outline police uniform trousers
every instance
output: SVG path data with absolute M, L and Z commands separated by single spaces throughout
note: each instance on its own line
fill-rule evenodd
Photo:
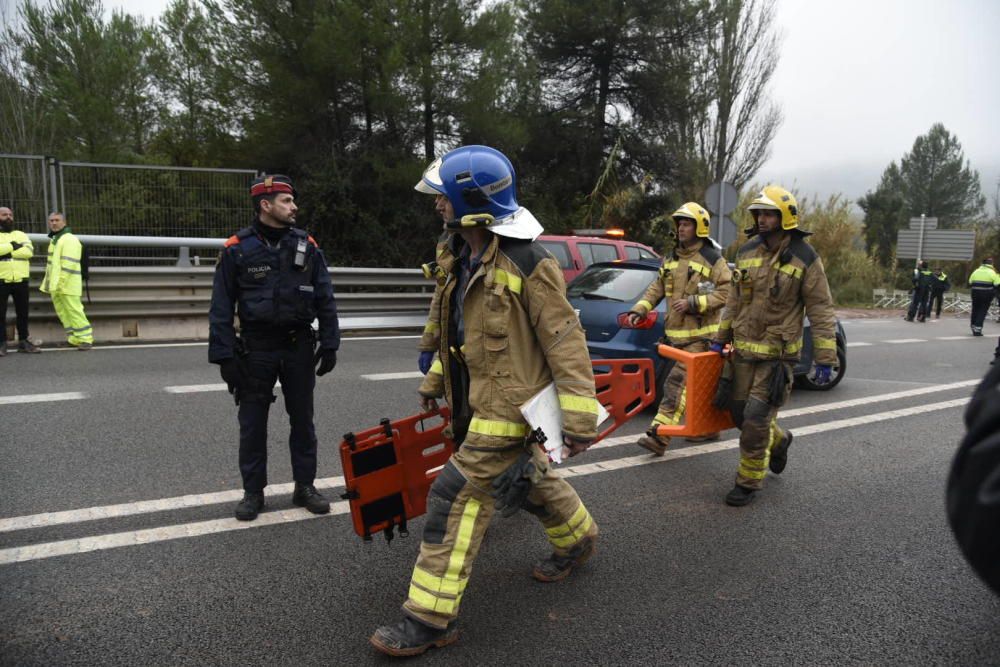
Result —
M 676 362 L 671 369 L 664 383 L 663 396 L 657 414 L 652 421 L 651 428 L 661 425 L 677 425 L 682 423 L 686 409 L 686 366 L 680 362 Z M 683 348 L 685 352 L 696 353 L 707 352 L 710 344 L 706 341 L 695 341 Z M 656 436 L 661 442 L 669 443 L 670 438 L 666 436 Z
M 913 320 L 915 316 L 919 319 L 925 319 L 929 313 L 929 305 L 930 291 L 926 288 L 915 288 L 909 309 L 907 315 L 908 319 Z
M 751 489 L 761 489 L 767 472 L 771 451 L 786 435 L 775 419 L 779 409 L 787 400 L 791 392 L 792 366 L 785 362 L 741 358 L 738 354 L 734 356 L 733 371 L 733 388 L 731 409 L 734 421 L 740 429 L 740 459 L 735 484 Z M 783 379 L 779 375 L 778 395 L 774 396 L 773 373 L 783 373 Z
M 313 421 L 315 376 L 313 351 L 314 338 L 310 330 L 294 338 L 275 342 L 243 336 L 248 352 L 245 360 L 247 371 L 254 381 L 254 385 L 240 392 L 238 416 L 240 431 L 239 464 L 245 492 L 261 493 L 267 484 L 267 448 L 268 416 L 276 380 L 280 380 L 285 407 L 290 423 L 289 446 L 294 481 L 304 484 L 313 484 L 317 468 L 317 443 Z
M 475 434 L 470 433 L 464 445 L 454 454 L 433 483 L 428 497 L 427 516 L 419 555 L 413 571 L 408 597 L 403 606 L 404 613 L 432 627 L 443 628 L 458 615 L 459 606 L 481 543 L 494 512 L 494 501 L 490 493 L 492 481 L 514 463 L 524 450 L 521 446 L 476 449 Z M 597 526 L 573 488 L 548 465 L 547 455 L 536 445 L 531 445 L 537 464 L 547 470 L 529 493 L 527 510 L 539 519 L 555 552 L 566 556 L 585 536 L 597 534 Z
M 0 343 L 6 342 L 6 320 L 7 306 L 9 298 L 13 298 L 16 316 L 16 327 L 19 339 L 24 342 L 29 336 L 28 325 L 29 303 L 29 292 L 28 279 L 14 282 L 0 281 Z
M 979 288 L 973 287 L 971 290 L 972 307 L 970 319 L 971 327 L 974 331 L 981 333 L 983 325 L 993 300 L 995 293 L 994 289 L 986 288 Z
M 64 329 L 70 345 L 78 345 L 83 343 L 92 344 L 94 339 L 91 325 L 85 314 L 82 301 L 80 296 L 60 293 L 52 293 L 51 297 L 54 309 Z
M 931 313 L 935 313 L 934 317 L 939 320 L 943 303 L 943 299 L 944 291 L 932 290 L 930 304 L 928 310 L 928 317 Z

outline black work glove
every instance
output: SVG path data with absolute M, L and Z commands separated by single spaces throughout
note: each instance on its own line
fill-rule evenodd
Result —
M 519 457 L 510 467 L 493 480 L 491 494 L 495 500 L 496 507 L 504 517 L 509 517 L 517 513 L 525 504 L 532 487 L 534 478 L 539 474 L 530 452 L 524 452 Z
M 333 370 L 336 365 L 336 350 L 328 349 L 319 349 L 315 356 L 315 362 L 317 365 L 316 375 L 321 376 L 326 374 Z
M 237 389 L 241 388 L 243 383 L 243 377 L 238 362 L 233 357 L 220 362 L 220 373 L 224 381 L 228 386 L 230 393 Z

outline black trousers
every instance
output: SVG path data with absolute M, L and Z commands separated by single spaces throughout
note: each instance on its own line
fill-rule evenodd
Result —
M 913 294 L 910 306 L 907 315 L 908 320 L 913 320 L 915 315 L 921 320 L 925 320 L 929 310 L 929 298 L 930 294 L 928 289 L 924 288 L 915 288 Z
M 246 370 L 256 382 L 253 388 L 241 393 L 238 415 L 240 427 L 239 464 L 245 492 L 261 493 L 267 484 L 267 449 L 268 415 L 276 380 L 280 379 L 285 408 L 290 420 L 289 446 L 294 481 L 305 484 L 313 484 L 317 468 L 317 442 L 313 421 L 315 376 L 313 351 L 314 339 L 310 332 L 302 335 L 301 339 L 277 343 L 273 347 L 266 341 L 247 341 L 249 350 L 245 358 Z
M 932 290 L 930 304 L 928 311 L 928 315 L 936 310 L 935 318 L 939 319 L 943 303 L 943 296 L 944 292 L 940 291 Z
M 972 305 L 971 318 L 971 326 L 974 332 L 981 332 L 983 324 L 988 312 L 994 297 L 994 291 L 990 289 L 974 289 L 971 290 Z
M 29 334 L 28 328 L 29 296 L 28 279 L 17 282 L 8 282 L 0 281 L 0 342 L 6 342 L 6 319 L 8 298 L 13 296 L 16 316 L 16 326 L 19 340 L 23 341 L 28 340 Z

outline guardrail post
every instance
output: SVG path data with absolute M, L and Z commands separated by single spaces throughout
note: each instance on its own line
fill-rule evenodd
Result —
M 185 246 L 179 247 L 179 254 L 176 266 L 181 267 L 191 267 L 190 254 L 189 247 Z

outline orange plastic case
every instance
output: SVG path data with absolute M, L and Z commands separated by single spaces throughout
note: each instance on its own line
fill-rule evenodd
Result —
M 657 350 L 660 355 L 685 364 L 687 372 L 686 378 L 685 423 L 678 425 L 657 425 L 656 434 L 663 436 L 701 436 L 735 427 L 730 411 L 717 408 L 712 404 L 716 391 L 718 381 L 725 359 L 719 354 L 714 352 L 692 353 L 660 343 Z
M 390 541 L 396 528 L 401 536 L 407 536 L 407 521 L 425 513 L 429 488 L 455 449 L 453 441 L 444 435 L 444 429 L 450 421 L 450 410 L 443 406 L 439 412 L 424 413 L 392 421 L 383 418 L 379 426 L 355 433 L 346 434 L 339 447 L 344 474 L 346 491 L 341 497 L 349 501 L 353 526 L 356 533 L 366 540 L 381 530 Z M 612 421 L 599 434 L 595 441 L 602 439 L 654 402 L 656 390 L 653 364 L 650 359 L 593 360 L 597 399 L 608 411 Z

